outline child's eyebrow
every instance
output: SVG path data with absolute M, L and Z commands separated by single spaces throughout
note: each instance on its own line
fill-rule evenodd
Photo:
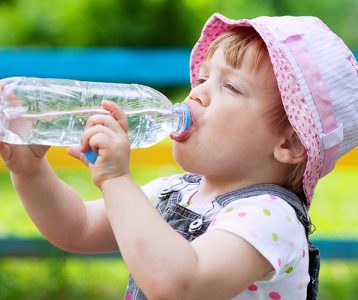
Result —
M 207 61 L 203 61 L 199 69 L 199 72 L 197 73 L 201 74 L 199 73 L 203 71 L 208 71 L 209 66 L 208 65 Z
M 251 89 L 255 88 L 255 85 L 250 78 L 250 76 L 249 78 L 244 70 L 241 70 L 241 71 L 232 67 L 227 66 L 223 66 L 222 68 L 221 66 L 221 71 L 224 76 L 229 76 L 234 78 L 233 81 L 235 82 L 239 82 L 244 88 Z M 237 72 L 239 71 L 240 73 L 238 74 Z
M 247 75 L 247 72 L 252 72 L 253 70 L 242 66 L 238 68 L 233 67 L 229 65 L 225 64 L 225 65 L 216 66 L 220 69 L 221 74 L 225 76 L 230 76 L 234 77 L 233 82 L 239 84 L 242 89 L 246 92 L 251 92 L 258 89 L 263 90 L 268 90 L 265 81 L 264 83 L 256 81 L 253 82 L 252 77 Z M 198 76 L 203 75 L 210 70 L 210 60 L 204 60 L 201 65 L 199 69 Z M 240 72 L 239 74 L 236 72 Z

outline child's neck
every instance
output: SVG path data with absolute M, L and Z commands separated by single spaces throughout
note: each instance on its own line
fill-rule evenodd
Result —
M 225 179 L 220 178 L 220 179 L 203 176 L 199 185 L 198 192 L 193 195 L 190 200 L 190 203 L 210 202 L 214 201 L 217 196 L 236 190 L 242 188 L 249 186 L 257 183 L 251 182 L 245 182 L 237 180 Z

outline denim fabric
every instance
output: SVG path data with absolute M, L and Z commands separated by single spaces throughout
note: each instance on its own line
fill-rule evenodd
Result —
M 311 223 L 304 205 L 302 201 L 292 192 L 280 186 L 269 184 L 262 184 L 248 187 L 218 196 L 215 200 L 218 204 L 224 207 L 234 200 L 266 194 L 270 194 L 279 197 L 284 200 L 293 207 L 299 220 L 304 226 L 308 241 L 309 257 L 309 274 L 311 279 L 307 289 L 307 300 L 316 300 L 318 296 L 318 279 L 320 264 L 319 250 L 309 241 L 308 236 L 311 232 Z M 174 229 L 190 242 L 205 232 L 212 220 L 204 218 L 202 227 L 194 233 L 188 233 L 189 225 L 195 220 L 203 217 L 199 214 L 194 212 L 180 205 L 181 197 L 180 190 L 191 184 L 199 184 L 201 177 L 194 174 L 185 174 L 182 178 L 182 184 L 178 184 L 162 191 L 159 197 L 159 201 L 156 208 L 160 214 L 167 222 Z M 131 276 L 129 276 L 125 299 L 145 300 L 147 299 Z
M 190 210 L 180 205 L 181 197 L 180 189 L 186 188 L 187 184 L 181 185 L 180 184 L 168 189 L 162 191 L 159 201 L 156 208 L 160 214 L 168 224 L 189 241 L 191 241 L 206 231 L 209 225 L 211 220 L 205 220 L 201 228 L 195 233 L 191 235 L 188 231 L 189 225 L 194 221 L 201 217 L 201 215 Z M 139 300 L 145 300 L 147 299 L 131 276 L 129 276 L 129 279 L 126 292 L 126 300 L 132 299 Z M 201 177 L 193 177 L 193 175 L 186 174 L 183 178 L 184 183 L 199 183 Z

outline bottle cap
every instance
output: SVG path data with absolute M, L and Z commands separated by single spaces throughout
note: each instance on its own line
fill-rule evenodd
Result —
M 184 103 L 182 103 L 182 106 L 184 114 L 184 130 L 182 131 L 185 131 L 189 129 L 191 125 L 191 114 L 188 106 Z
M 84 152 L 84 155 L 88 161 L 92 164 L 95 164 L 98 154 L 92 149 L 90 148 L 88 151 Z

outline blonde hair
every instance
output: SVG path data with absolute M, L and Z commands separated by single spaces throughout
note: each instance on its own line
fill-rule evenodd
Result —
M 233 68 L 238 68 L 242 65 L 244 58 L 248 60 L 249 67 L 254 71 L 264 64 L 270 69 L 273 75 L 272 66 L 267 48 L 265 43 L 257 32 L 251 27 L 237 27 L 220 35 L 210 46 L 205 56 L 205 60 L 209 59 L 219 47 L 223 48 L 226 63 Z M 282 103 L 280 94 L 275 76 L 273 76 L 272 85 L 273 85 L 268 94 L 268 108 L 264 115 L 264 117 L 268 122 L 274 132 L 281 132 L 291 126 Z M 289 174 L 285 187 L 289 189 L 306 202 L 306 199 L 303 190 L 302 180 L 306 165 L 306 161 L 295 165 L 289 165 Z M 297 135 L 294 138 L 300 141 Z

